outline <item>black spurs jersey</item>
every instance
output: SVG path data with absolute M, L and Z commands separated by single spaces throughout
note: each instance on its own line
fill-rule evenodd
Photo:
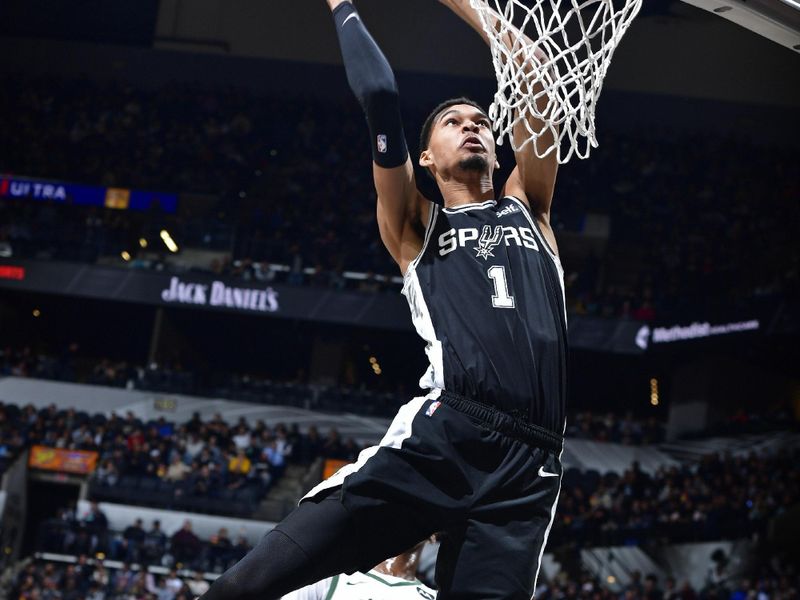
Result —
M 561 435 L 564 429 L 566 384 L 566 321 L 562 266 L 547 244 L 526 206 L 516 198 L 506 197 L 502 199 L 464 205 L 451 209 L 432 204 L 423 249 L 406 271 L 403 290 L 410 306 L 414 324 L 421 337 L 426 340 L 430 366 L 419 382 L 422 388 L 442 388 L 492 406 Z

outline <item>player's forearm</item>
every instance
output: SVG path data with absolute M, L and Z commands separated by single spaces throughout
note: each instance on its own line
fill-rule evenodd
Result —
M 470 0 L 440 0 L 441 3 L 447 7 L 475 30 L 489 46 L 491 42 L 478 12 L 472 5 Z M 515 60 L 519 61 L 523 58 L 517 55 L 523 48 L 534 48 L 534 42 L 517 28 L 507 22 L 504 27 L 506 32 L 500 37 L 502 42 L 511 53 L 515 56 Z M 480 0 L 480 4 L 488 10 L 484 14 L 488 19 L 488 25 L 499 32 L 501 26 L 500 15 L 484 1 Z M 546 57 L 538 48 L 533 52 L 537 59 L 541 61 Z
M 441 3 L 447 7 L 475 30 L 487 44 L 491 43 L 484 29 L 477 11 L 470 5 L 470 0 L 440 0 Z
M 353 5 L 349 2 L 340 2 L 334 7 L 335 0 L 328 0 L 332 9 L 348 81 L 351 88 L 364 110 L 370 130 L 373 159 L 380 167 L 393 168 L 404 165 L 408 156 L 399 110 L 399 92 L 393 72 L 387 60 L 375 41 L 366 29 Z

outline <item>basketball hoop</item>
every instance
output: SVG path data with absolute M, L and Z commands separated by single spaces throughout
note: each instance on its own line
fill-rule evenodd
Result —
M 489 112 L 500 144 L 507 134 L 516 152 L 531 143 L 539 159 L 555 152 L 559 163 L 566 163 L 574 155 L 582 159 L 588 157 L 592 147 L 597 147 L 595 127 L 595 109 L 613 53 L 630 24 L 642 6 L 642 0 L 470 0 L 470 5 L 477 11 L 483 28 L 489 37 L 493 64 L 499 87 Z M 513 131 L 518 124 L 525 125 L 524 135 L 514 138 Z

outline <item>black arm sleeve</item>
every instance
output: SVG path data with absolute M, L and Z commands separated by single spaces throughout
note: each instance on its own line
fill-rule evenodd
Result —
M 382 52 L 361 21 L 357 12 L 351 2 L 344 2 L 337 7 L 333 13 L 349 84 L 365 112 L 370 133 L 373 159 L 379 166 L 386 168 L 398 167 L 406 162 L 408 154 L 399 108 L 399 92 L 392 69 Z

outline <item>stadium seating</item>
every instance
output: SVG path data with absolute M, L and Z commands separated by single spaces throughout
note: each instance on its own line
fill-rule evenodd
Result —
M 0 172 L 97 184 L 207 194 L 212 198 L 193 208 L 189 196 L 178 215 L 111 211 L 7 199 L 0 203 L 0 241 L 13 256 L 90 261 L 113 256 L 119 265 L 163 269 L 171 266 L 157 250 L 138 247 L 138 237 L 157 241 L 160 228 L 167 227 L 182 246 L 226 251 L 222 257 L 204 266 L 208 271 L 254 280 L 284 280 L 296 284 L 341 287 L 348 285 L 379 292 L 386 285 L 372 279 L 357 281 L 342 277 L 346 270 L 397 276 L 397 269 L 378 241 L 366 137 L 357 107 L 310 99 L 294 102 L 219 89 L 176 85 L 167 90 L 143 91 L 113 83 L 61 80 L 36 81 L 20 77 L 0 87 L 0 111 L 17 116 L 0 131 Z M 596 215 L 609 219 L 602 251 L 569 257 L 567 278 L 570 309 L 576 313 L 643 320 L 725 313 L 726 306 L 764 306 L 791 289 L 798 249 L 779 222 L 797 221 L 796 181 L 788 177 L 792 163 L 780 147 L 756 147 L 743 139 L 676 137 L 655 127 L 632 138 L 616 132 L 601 132 L 603 143 L 590 162 L 569 165 L 569 177 L 560 178 L 552 221 L 557 231 L 578 236 Z M 409 123 L 420 123 L 427 107 L 410 107 Z M 711 243 L 710 231 L 717 232 L 729 243 Z M 134 255 L 128 264 L 118 257 L 123 249 Z M 55 92 L 60 100 L 54 105 L 46 100 Z M 757 211 L 751 198 L 759 197 Z

